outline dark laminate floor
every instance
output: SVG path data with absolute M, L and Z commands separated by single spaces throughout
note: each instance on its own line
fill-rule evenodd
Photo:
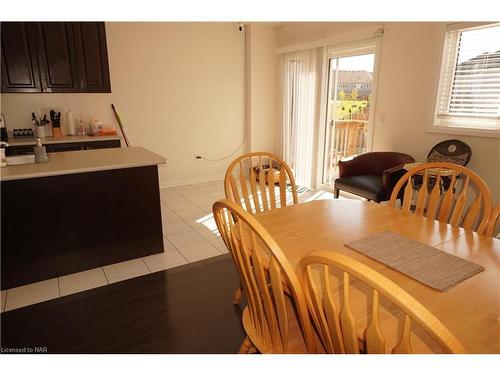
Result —
M 241 310 L 232 305 L 232 295 L 239 279 L 231 258 L 227 254 L 170 270 L 155 273 L 19 309 L 1 314 L 1 344 L 3 348 L 46 346 L 49 353 L 237 353 L 244 336 L 241 321 Z

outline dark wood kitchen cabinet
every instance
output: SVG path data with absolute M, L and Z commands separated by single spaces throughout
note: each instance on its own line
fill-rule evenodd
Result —
M 43 92 L 79 92 L 79 87 L 75 45 L 72 24 L 63 22 L 47 22 L 45 23 L 38 23 L 35 25 L 37 38 L 36 42 L 38 54 L 38 58 Z
M 111 92 L 106 40 L 105 27 L 103 22 L 36 22 L 32 23 L 16 22 L 1 22 L 2 81 L 1 88 L 3 92 L 44 93 Z
M 78 67 L 80 83 L 80 92 L 111 92 L 108 60 L 106 38 L 104 22 L 82 22 L 80 23 L 73 23 Z
M 3 22 L 0 29 L 1 39 L 1 92 L 41 92 L 41 86 L 36 45 L 34 34 L 34 24 L 30 23 L 12 22 Z

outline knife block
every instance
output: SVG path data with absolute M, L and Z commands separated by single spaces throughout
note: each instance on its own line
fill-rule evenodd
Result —
M 61 128 L 59 127 L 53 127 L 53 137 L 62 137 L 62 135 Z

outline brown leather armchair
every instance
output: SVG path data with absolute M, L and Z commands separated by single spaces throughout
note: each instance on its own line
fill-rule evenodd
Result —
M 403 164 L 416 162 L 414 158 L 407 154 L 395 152 L 371 152 L 359 155 L 350 160 L 344 161 L 339 161 L 339 178 L 335 179 L 334 190 L 335 199 L 339 197 L 339 189 L 377 202 L 389 200 L 394 186 L 397 182 L 406 172 L 403 168 Z

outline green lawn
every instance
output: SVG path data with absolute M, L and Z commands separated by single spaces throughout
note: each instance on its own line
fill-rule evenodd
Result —
M 349 115 L 352 113 L 362 113 L 361 109 L 368 107 L 369 100 L 338 100 L 335 113 L 335 119 L 338 120 L 350 119 Z M 334 105 L 329 105 L 330 111 L 331 111 Z M 330 118 L 332 118 L 331 114 L 330 112 Z

